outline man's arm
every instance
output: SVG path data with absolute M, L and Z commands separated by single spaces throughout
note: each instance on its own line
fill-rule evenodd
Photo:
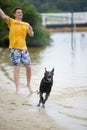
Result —
M 9 22 L 9 16 L 6 15 L 0 7 L 0 16 L 5 22 Z
M 28 34 L 33 37 L 34 35 L 34 34 L 33 30 L 31 26 L 29 26 L 28 30 Z

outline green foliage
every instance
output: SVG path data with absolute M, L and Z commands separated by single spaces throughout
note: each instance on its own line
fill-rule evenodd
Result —
M 50 44 L 51 39 L 50 38 L 50 34 L 47 30 L 42 28 L 41 22 L 41 18 L 37 10 L 34 5 L 31 4 L 27 1 L 29 0 L 22 0 L 22 2 L 20 2 L 17 0 L 6 0 L 6 2 L 3 2 L 3 0 L 0 0 L 0 8 L 2 8 L 5 13 L 12 17 L 12 11 L 14 7 L 19 6 L 23 8 L 24 12 L 23 22 L 24 21 L 28 22 L 32 27 L 33 27 L 35 35 L 33 36 L 35 37 L 27 37 L 27 45 L 30 46 L 42 46 Z M 2 21 L 0 17 L 0 41 L 8 41 L 5 39 L 8 39 L 8 29 L 6 23 Z
M 36 32 L 35 33 L 35 38 L 31 39 L 29 36 L 27 39 L 29 42 L 26 43 L 30 46 L 44 46 L 49 45 L 51 41 L 49 32 L 45 29 L 39 29 L 39 28 L 37 25 L 35 28 Z

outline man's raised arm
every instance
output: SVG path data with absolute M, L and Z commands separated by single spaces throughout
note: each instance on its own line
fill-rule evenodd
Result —
M 6 22 L 10 21 L 9 20 L 9 16 L 6 15 L 0 7 L 0 17 Z

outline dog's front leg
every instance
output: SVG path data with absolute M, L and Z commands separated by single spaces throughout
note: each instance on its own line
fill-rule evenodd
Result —
M 39 102 L 37 106 L 41 106 L 40 105 L 43 101 L 43 97 L 41 92 L 40 94 L 40 98 Z
M 48 92 L 47 94 L 46 92 L 45 99 L 43 101 L 42 107 L 45 108 L 45 103 L 47 100 L 49 96 Z

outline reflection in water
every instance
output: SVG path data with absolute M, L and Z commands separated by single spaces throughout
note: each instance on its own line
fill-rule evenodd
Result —
M 75 47 L 73 51 L 71 48 L 71 34 L 69 33 L 53 33 L 51 37 L 52 37 L 53 41 L 52 46 L 51 46 L 44 48 L 29 48 L 29 50 L 32 62 L 32 85 L 36 88 L 34 89 L 38 89 L 40 81 L 43 76 L 44 72 L 44 68 L 50 69 L 55 68 L 54 79 L 54 83 L 53 90 L 50 97 L 49 101 L 52 100 L 54 105 L 48 106 L 46 110 L 47 113 L 53 117 L 59 122 L 61 122 L 66 125 L 71 129 L 69 130 L 75 130 L 77 129 L 82 130 L 86 130 L 87 128 L 87 78 L 87 32 L 79 32 L 75 33 Z M 11 65 L 9 54 L 9 50 L 7 49 L 4 49 L 0 50 L 0 68 L 10 80 L 13 80 L 12 76 L 13 72 L 13 68 Z M 26 83 L 25 73 L 25 69 L 23 66 L 21 67 L 20 78 L 21 86 L 24 87 Z M 70 126 L 67 125 L 70 124 Z

